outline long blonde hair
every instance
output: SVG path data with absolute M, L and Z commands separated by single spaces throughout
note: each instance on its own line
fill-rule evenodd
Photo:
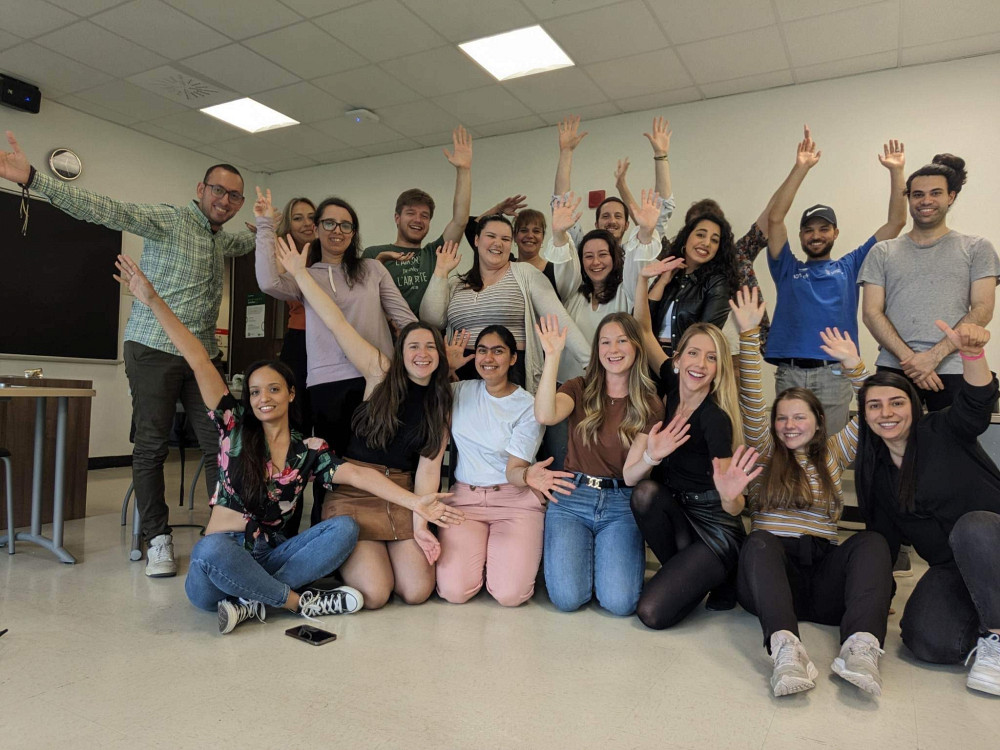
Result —
M 653 415 L 650 403 L 656 396 L 655 386 L 648 373 L 649 367 L 638 325 L 632 315 L 622 312 L 607 314 L 601 321 L 593 337 L 589 364 L 584 377 L 583 400 L 584 418 L 575 426 L 586 447 L 596 443 L 598 434 L 605 422 L 606 371 L 600 361 L 599 352 L 599 343 L 602 331 L 608 324 L 619 324 L 634 349 L 635 358 L 629 373 L 625 415 L 617 429 L 618 435 L 624 445 L 629 447 L 637 434 L 643 431 Z
M 713 324 L 705 322 L 691 324 L 686 330 L 674 352 L 675 359 L 684 350 L 693 336 L 700 334 L 708 335 L 715 345 L 717 357 L 716 364 L 716 373 L 710 386 L 710 397 L 728 415 L 732 428 L 732 449 L 734 450 L 744 442 L 740 409 L 732 359 L 729 353 L 729 344 L 721 330 Z

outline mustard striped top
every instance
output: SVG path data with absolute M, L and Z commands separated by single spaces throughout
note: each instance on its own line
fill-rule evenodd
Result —
M 826 466 L 832 479 L 838 504 L 831 516 L 821 494 L 821 485 L 817 471 L 803 452 L 795 452 L 796 459 L 805 472 L 813 495 L 813 506 L 803 509 L 787 508 L 762 512 L 758 510 L 761 478 L 751 483 L 749 500 L 752 530 L 764 530 L 779 536 L 799 536 L 805 534 L 827 539 L 836 545 L 838 541 L 837 526 L 843 497 L 841 481 L 842 471 L 853 461 L 856 454 L 858 435 L 858 417 L 854 416 L 840 432 L 828 438 Z M 772 455 L 773 447 L 771 435 L 769 409 L 763 397 L 762 384 L 759 328 L 740 333 L 740 350 L 738 362 L 740 376 L 739 395 L 744 434 L 747 443 L 761 454 L 757 464 L 766 466 Z M 850 379 L 856 395 L 869 373 L 862 362 L 852 370 L 845 373 Z

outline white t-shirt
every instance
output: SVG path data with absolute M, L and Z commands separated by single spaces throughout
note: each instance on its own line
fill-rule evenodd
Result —
M 496 398 L 487 392 L 485 382 L 480 379 L 452 383 L 454 398 L 451 432 L 458 449 L 458 459 L 455 471 L 456 479 L 467 484 L 481 486 L 507 484 L 506 469 L 508 457 L 515 456 L 533 463 L 540 444 L 543 428 L 534 418 L 532 395 L 519 386 L 506 397 Z

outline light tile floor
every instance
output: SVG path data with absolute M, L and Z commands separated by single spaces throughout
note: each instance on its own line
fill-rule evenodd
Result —
M 781 699 L 772 698 L 767 680 L 771 670 L 756 619 L 740 611 L 713 613 L 700 609 L 674 630 L 653 633 L 633 618 L 617 619 L 592 606 L 573 614 L 557 613 L 542 592 L 520 609 L 502 609 L 484 593 L 465 606 L 452 606 L 435 599 L 417 608 L 393 603 L 381 611 L 325 618 L 324 626 L 338 634 L 338 641 L 316 648 L 284 637 L 283 631 L 301 621 L 279 612 L 268 623 L 248 622 L 228 637 L 218 635 L 215 615 L 193 609 L 184 596 L 183 575 L 197 531 L 179 529 L 174 536 L 183 574 L 173 579 L 147 579 L 142 564 L 128 562 L 129 529 L 119 526 L 120 501 L 129 482 L 128 468 L 90 472 L 88 518 L 67 523 L 66 544 L 81 562 L 65 566 L 34 545 L 22 544 L 13 558 L 0 551 L 0 628 L 11 629 L 0 641 L 0 748 L 269 748 L 273 747 L 450 748 L 729 748 L 799 750 L 865 747 L 984 750 L 1000 747 L 1000 701 L 966 689 L 964 667 L 933 667 L 915 663 L 900 646 L 897 615 L 892 617 L 882 667 L 886 694 L 876 701 L 830 674 L 829 665 L 838 652 L 836 628 L 803 624 L 801 635 L 821 674 L 815 691 Z M 193 513 L 172 507 L 173 522 L 207 518 L 203 488 Z M 895 606 L 899 612 L 916 579 L 902 579 Z M 176 492 L 177 466 L 168 470 L 168 493 Z

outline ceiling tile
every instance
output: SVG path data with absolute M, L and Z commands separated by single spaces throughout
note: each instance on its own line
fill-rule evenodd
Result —
M 697 101 L 703 98 L 701 91 L 696 87 L 689 87 L 675 90 L 622 99 L 616 99 L 615 103 L 625 112 L 630 112 L 650 110 L 662 110 L 670 106 Z
M 415 141 L 408 139 L 402 139 L 400 140 L 367 146 L 363 146 L 359 149 L 367 156 L 375 156 L 409 151 L 421 148 L 423 147 Z
M 96 87 L 77 92 L 78 97 L 130 116 L 141 121 L 154 119 L 186 110 L 184 106 L 147 91 L 126 81 L 118 79 Z
M 496 122 L 491 122 L 479 124 L 476 129 L 483 136 L 495 136 L 513 133 L 523 132 L 548 127 L 547 123 L 537 115 L 529 115 L 529 116 Z
M 364 68 L 314 79 L 312 83 L 343 101 L 351 108 L 363 108 L 374 109 L 408 102 L 420 99 L 420 95 L 378 67 L 369 66 Z
M 333 11 L 357 5 L 368 0 L 281 0 L 283 4 L 291 8 L 306 18 L 310 18 L 329 13 Z
M 704 0 L 647 0 L 657 18 L 662 22 L 664 30 L 672 43 L 680 44 L 734 34 L 739 32 L 768 26 L 776 22 L 770 0 L 713 0 L 709 11 Z
M 195 110 L 190 110 L 183 113 L 172 115 L 152 121 L 156 125 L 189 138 L 196 144 L 203 144 L 231 139 L 246 132 Z
M 345 149 L 337 149 L 326 153 L 313 155 L 312 158 L 319 162 L 319 164 L 330 164 L 364 158 L 366 154 L 357 148 L 347 148 Z
M 433 101 L 447 112 L 455 116 L 458 122 L 468 125 L 478 126 L 501 118 L 506 120 L 529 115 L 529 110 L 499 85 L 492 85 L 478 89 L 436 97 Z
M 790 59 L 793 67 L 821 64 L 872 53 L 883 52 L 896 49 L 899 35 L 886 33 L 886 29 L 897 29 L 899 25 L 899 9 L 898 0 L 875 4 L 791 22 L 784 24 L 784 34 Z
M 117 77 L 124 77 L 162 65 L 168 61 L 159 55 L 128 40 L 87 21 L 80 21 L 62 29 L 39 37 L 34 41 L 41 45 Z
M 71 94 L 67 94 L 58 97 L 58 103 L 73 109 L 92 115 L 101 119 L 125 126 L 131 126 L 138 122 L 138 118 L 134 116 L 94 104 L 94 103 Z
M 274 161 L 265 162 L 260 165 L 261 170 L 267 173 L 274 173 L 295 170 L 316 166 L 320 163 L 310 158 L 296 155 L 288 155 L 290 156 Z
M 230 42 L 226 37 L 158 0 L 135 0 L 96 15 L 91 18 L 94 23 L 151 49 L 173 60 L 190 56 L 211 48 L 222 46 Z
M 48 2 L 61 7 L 72 12 L 81 17 L 88 16 L 107 9 L 116 5 L 120 4 L 123 0 L 48 0 Z
M 266 160 L 274 160 L 284 155 L 281 151 L 263 139 L 260 134 L 244 135 L 231 140 L 209 143 L 210 148 L 213 152 L 221 154 L 227 157 L 248 162 L 261 163 Z
M 899 50 L 899 64 L 905 66 L 949 60 L 1000 52 L 1000 33 L 992 33 L 959 40 L 950 40 Z
M 327 152 L 336 148 L 343 148 L 349 145 L 326 133 L 305 125 L 299 125 L 266 132 L 259 134 L 266 142 L 294 154 L 305 155 Z
M 621 111 L 616 105 L 611 102 L 604 102 L 599 104 L 588 106 L 575 107 L 570 109 L 562 109 L 540 113 L 539 115 L 548 125 L 552 126 L 558 124 L 566 115 L 573 114 L 580 116 L 582 121 L 606 117 L 621 113 Z
M 896 49 L 842 60 L 837 60 L 826 63 L 794 68 L 796 82 L 801 83 L 860 74 L 868 72 L 897 67 L 899 53 Z
M 660 91 L 678 89 L 691 86 L 693 82 L 677 55 L 672 49 L 664 49 L 628 57 L 593 64 L 583 67 L 587 74 L 609 97 L 617 99 L 644 95 Z
M 368 122 L 357 123 L 346 117 L 339 117 L 314 123 L 312 127 L 335 138 L 340 141 L 352 147 L 356 147 L 391 141 L 400 139 L 400 133 L 382 123 Z
M 22 39 L 1 29 L 0 30 L 0 50 L 6 49 L 15 46 L 23 41 Z
M 270 62 L 256 53 L 239 44 L 231 44 L 179 61 L 184 65 L 238 92 L 246 94 L 267 90 L 299 82 L 298 77 Z
M 584 106 L 601 103 L 607 99 L 601 90 L 578 68 L 567 68 L 515 79 L 502 84 L 505 88 L 534 112 L 549 112 L 557 110 L 574 111 Z
M 438 132 L 416 136 L 413 139 L 424 147 L 441 146 L 450 146 L 452 143 L 452 135 L 451 131 L 442 131 Z
M 365 65 L 367 60 L 310 22 L 303 22 L 244 41 L 245 45 L 285 68 L 306 79 L 311 79 Z
M 617 3 L 620 0 L 520 0 L 536 17 L 544 20 Z
M 0 0 L 0 17 L 3 29 L 22 38 L 32 38 L 77 21 L 77 16 L 43 0 Z
M 771 26 L 716 39 L 698 42 L 678 47 L 677 52 L 698 83 L 718 82 L 788 68 L 788 63 L 777 27 Z
M 948 40 L 1000 32 L 1000 2 L 979 2 L 975 0 L 953 0 L 944 5 L 940 2 L 929 0 L 901 0 L 901 11 L 902 17 L 900 43 L 901 47 L 911 47 L 923 44 L 934 44 Z
M 293 118 L 302 123 L 307 123 L 331 118 L 341 115 L 349 108 L 345 103 L 307 82 L 301 82 L 293 85 L 255 94 L 254 99 Z
M 161 127 L 151 122 L 139 122 L 130 126 L 136 130 L 175 145 L 190 148 L 191 142 L 189 138 Z
M 704 84 L 699 87 L 707 98 L 712 98 L 768 89 L 792 84 L 793 80 L 790 71 L 786 70 L 749 76 L 727 81 Z
M 451 46 L 447 46 L 405 57 L 383 62 L 380 67 L 407 85 L 425 96 L 437 96 L 484 86 L 495 82 L 494 78 L 488 74 L 474 61 L 456 48 Z
M 835 12 L 864 5 L 877 3 L 882 0 L 774 0 L 780 20 L 786 22 Z
M 428 101 L 420 101 L 411 103 L 382 108 L 379 113 L 383 122 L 389 127 L 407 136 L 414 136 L 445 131 L 449 132 L 460 123 L 455 116 L 443 110 L 432 102 Z
M 621 57 L 623 53 L 631 55 L 665 47 L 667 42 L 656 21 L 641 0 L 632 0 L 623 4 L 600 8 L 553 20 L 545 24 L 545 28 L 569 56 L 579 65 Z
M 0 70 L 38 86 L 42 91 L 43 99 L 47 94 L 46 88 L 68 93 L 91 87 L 111 80 L 110 76 L 30 42 L 27 42 L 0 52 Z
M 460 43 L 536 24 L 535 18 L 516 0 L 463 0 L 459 2 L 444 3 L 439 0 L 401 0 L 405 5 L 439 33 L 452 42 Z
M 361 50 L 366 57 L 375 62 L 407 55 L 444 45 L 447 41 L 396 0 L 373 0 L 367 3 L 316 18 L 316 23 L 338 39 L 357 50 Z
M 276 0 L 239 0 L 238 8 L 229 0 L 165 0 L 168 4 L 197 19 L 216 30 L 234 39 L 242 39 L 276 29 L 299 21 L 301 17 Z

